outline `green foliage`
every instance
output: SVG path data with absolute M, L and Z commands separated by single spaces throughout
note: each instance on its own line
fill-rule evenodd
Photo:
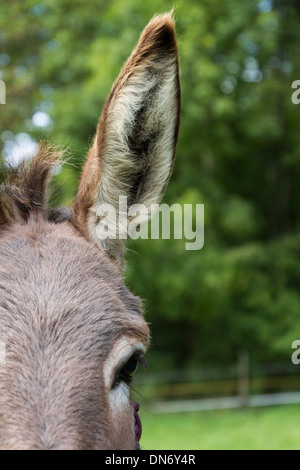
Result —
M 205 204 L 205 244 L 201 251 L 185 251 L 185 240 L 137 240 L 130 243 L 127 258 L 126 280 L 133 291 L 145 298 L 147 318 L 153 326 L 152 364 L 154 368 L 193 366 L 206 363 L 229 363 L 235 359 L 239 349 L 248 348 L 252 359 L 260 361 L 289 360 L 291 342 L 298 337 L 300 254 L 299 194 L 300 176 L 299 108 L 291 103 L 291 83 L 300 77 L 298 24 L 300 13 L 297 3 L 271 0 L 241 2 L 237 0 L 219 1 L 178 0 L 175 11 L 179 41 L 182 92 L 182 120 L 175 170 L 164 201 L 171 204 Z M 7 84 L 7 104 L 1 107 L 0 128 L 4 156 L 22 133 L 29 134 L 33 139 L 48 138 L 55 144 L 69 148 L 68 162 L 53 183 L 53 204 L 69 204 L 75 195 L 81 165 L 96 128 L 97 120 L 110 88 L 143 28 L 154 13 L 170 10 L 174 3 L 167 0 L 137 2 L 133 0 L 91 0 L 87 3 L 71 0 L 52 0 L 12 2 L 3 0 L 0 14 L 0 77 Z M 44 127 L 37 126 L 32 116 L 39 111 L 46 113 L 52 120 Z

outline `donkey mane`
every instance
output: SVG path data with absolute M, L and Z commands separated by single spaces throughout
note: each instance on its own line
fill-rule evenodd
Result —
M 49 145 L 42 143 L 33 159 L 28 162 L 23 161 L 16 167 L 3 167 L 1 173 L 1 180 L 5 182 L 0 186 L 0 230 L 2 230 L 16 221 L 27 221 L 31 214 L 37 214 L 41 215 L 43 219 L 56 223 L 60 223 L 69 219 L 69 211 L 65 209 L 48 209 L 47 205 L 48 199 L 48 185 L 51 178 L 51 171 L 55 164 L 62 163 L 63 151 L 53 150 Z

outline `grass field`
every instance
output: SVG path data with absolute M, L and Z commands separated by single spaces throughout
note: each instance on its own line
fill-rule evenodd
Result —
M 227 410 L 206 411 L 194 413 L 162 414 L 151 414 L 145 411 L 140 411 L 143 427 L 141 446 L 143 450 L 185 450 L 210 449 L 300 449 L 300 405 L 285 405 L 273 407 Z

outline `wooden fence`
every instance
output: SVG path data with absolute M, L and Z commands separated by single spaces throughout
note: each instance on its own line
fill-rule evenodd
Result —
M 293 364 L 251 364 L 249 360 L 249 354 L 244 350 L 239 356 L 236 364 L 230 367 L 222 368 L 202 368 L 197 370 L 181 371 L 171 371 L 152 374 L 148 372 L 140 374 L 135 378 L 134 387 L 140 400 L 152 404 L 162 404 L 174 402 L 178 403 L 193 402 L 195 407 L 198 400 L 199 410 L 205 402 L 212 408 L 214 402 L 216 407 L 236 407 L 261 406 L 268 403 L 272 404 L 286 402 L 300 402 L 300 367 Z M 232 405 L 225 406 L 224 402 Z

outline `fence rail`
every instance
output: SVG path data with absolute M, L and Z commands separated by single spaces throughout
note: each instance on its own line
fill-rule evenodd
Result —
M 190 400 L 181 400 L 162 402 L 157 402 L 155 405 L 155 409 L 156 413 L 173 413 L 186 412 L 205 411 L 221 409 L 227 409 L 240 408 L 244 406 L 239 397 L 227 397 L 206 399 Z M 258 407 L 300 403 L 300 391 L 298 392 L 291 392 L 268 394 L 250 395 L 247 401 L 247 407 Z
M 300 403 L 300 365 L 298 370 L 297 366 L 288 364 L 250 364 L 249 354 L 243 352 L 239 357 L 236 365 L 225 369 L 211 368 L 188 371 L 172 371 L 155 374 L 139 375 L 135 383 L 138 393 L 145 401 L 153 403 L 158 412 L 172 412 L 172 410 L 193 411 L 198 410 L 260 406 L 264 406 L 287 403 Z

